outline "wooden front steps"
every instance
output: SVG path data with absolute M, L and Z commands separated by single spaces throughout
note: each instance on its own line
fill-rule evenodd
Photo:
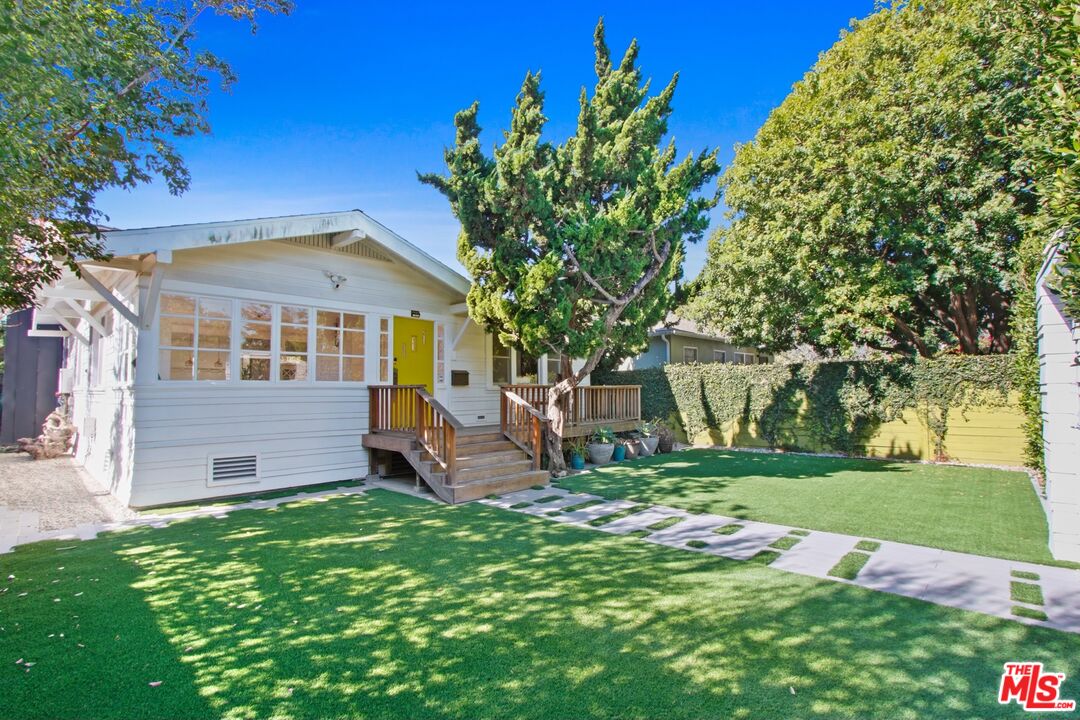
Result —
M 508 441 L 494 441 L 488 438 L 474 440 L 469 436 L 459 437 L 456 447 L 458 452 L 456 470 L 452 479 L 448 480 L 447 475 L 440 463 L 414 439 L 410 439 L 410 448 L 400 452 L 421 479 L 444 501 L 454 504 L 475 500 L 491 494 L 502 494 L 528 488 L 535 485 L 549 483 L 549 473 L 544 470 L 532 470 L 532 460 L 521 450 Z M 364 444 L 369 447 L 380 442 L 374 438 L 371 442 L 366 435 Z
M 549 385 L 509 385 L 500 387 L 500 425 L 490 428 L 468 428 L 421 385 L 369 385 L 369 433 L 363 436 L 363 446 L 374 451 L 399 452 L 440 498 L 451 503 L 465 502 L 493 494 L 502 494 L 549 482 L 548 472 L 541 469 L 545 435 L 549 430 L 549 422 L 541 408 L 546 407 Z M 610 427 L 616 431 L 634 428 L 641 420 L 640 386 L 578 386 L 565 397 L 563 438 L 589 435 L 598 427 Z
M 450 482 L 443 467 L 416 439 L 414 434 L 400 431 L 378 431 L 363 436 L 363 445 L 373 451 L 392 451 L 400 454 L 417 474 L 441 500 L 453 504 L 466 502 L 494 494 L 503 494 L 549 483 L 548 471 L 532 469 L 533 461 L 525 452 L 499 432 L 483 432 L 472 434 L 459 434 L 455 440 L 456 456 L 454 477 Z

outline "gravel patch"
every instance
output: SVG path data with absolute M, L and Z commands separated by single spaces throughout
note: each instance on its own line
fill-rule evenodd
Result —
M 92 486 L 92 482 L 70 457 L 33 461 L 25 454 L 0 454 L 0 508 L 39 513 L 39 531 L 64 529 L 88 523 L 101 524 L 135 517 L 135 513 L 124 506 L 104 489 Z

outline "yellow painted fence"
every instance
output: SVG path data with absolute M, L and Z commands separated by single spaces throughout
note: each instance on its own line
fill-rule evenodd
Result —
M 1014 395 L 1010 395 L 1008 403 L 963 409 L 955 408 L 950 410 L 946 421 L 942 457 L 936 457 L 934 435 L 923 411 L 906 410 L 899 419 L 878 425 L 864 444 L 864 456 L 917 460 L 947 460 L 956 462 L 1020 467 L 1024 465 L 1024 436 L 1022 431 L 1023 415 Z M 699 446 L 720 445 L 739 447 L 769 447 L 757 422 L 736 419 L 697 434 L 692 443 Z M 793 445 L 809 451 L 828 452 L 833 449 L 823 446 L 813 438 L 801 414 L 783 428 L 784 433 L 794 440 Z

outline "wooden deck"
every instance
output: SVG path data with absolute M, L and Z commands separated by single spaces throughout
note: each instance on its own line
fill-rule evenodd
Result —
M 500 390 L 500 425 L 465 426 L 421 386 L 409 385 L 370 386 L 369 431 L 362 437 L 362 445 L 376 453 L 399 452 L 440 498 L 452 503 L 468 501 L 492 493 L 505 493 L 547 481 L 549 475 L 542 467 L 546 433 L 550 432 L 549 422 L 544 414 L 549 386 L 537 385 L 503 386 Z M 640 386 L 586 386 L 575 389 L 568 403 L 563 438 L 591 435 L 598 427 L 609 427 L 616 431 L 632 430 L 640 423 Z
M 592 435 L 599 427 L 608 427 L 617 432 L 633 430 L 641 423 L 641 386 L 636 385 L 620 386 L 580 386 L 574 389 L 566 414 L 563 437 L 570 438 Z M 542 412 L 546 410 L 549 385 L 507 385 L 502 388 L 515 393 Z

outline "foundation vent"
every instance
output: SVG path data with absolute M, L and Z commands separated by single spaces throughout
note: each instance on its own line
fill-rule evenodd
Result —
M 218 485 L 257 482 L 259 478 L 259 468 L 258 455 L 244 455 L 242 456 L 210 456 L 208 462 L 208 485 Z

